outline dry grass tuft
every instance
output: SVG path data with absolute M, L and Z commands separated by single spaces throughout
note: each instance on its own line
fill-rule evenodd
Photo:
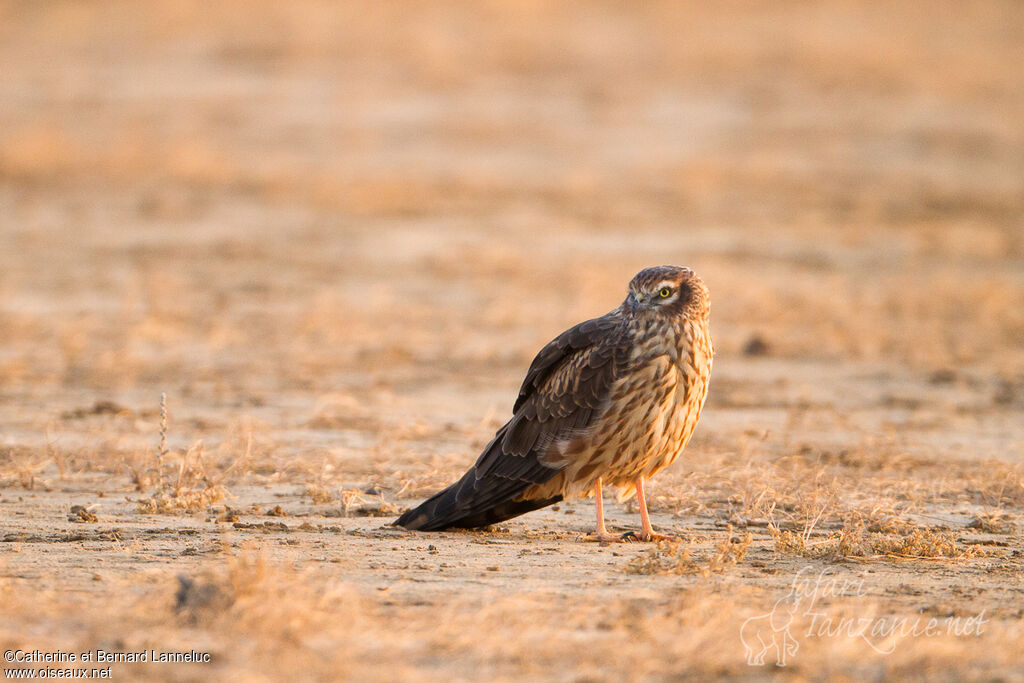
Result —
M 201 489 L 187 490 L 177 487 L 166 485 L 147 498 L 138 500 L 136 506 L 139 512 L 146 514 L 190 513 L 202 510 L 224 499 L 230 494 L 226 488 L 219 484 L 211 484 Z
M 873 554 L 906 559 L 944 558 L 959 559 L 974 557 L 980 555 L 980 549 L 976 546 L 963 550 L 957 545 L 955 536 L 948 531 L 925 528 L 916 528 L 907 535 L 880 534 L 869 541 L 869 548 Z M 857 548 L 859 544 L 850 544 Z
M 988 463 L 983 472 L 974 474 L 971 478 L 970 485 L 968 492 L 971 497 L 982 504 L 998 508 L 1003 507 L 1024 508 L 1024 466 L 1018 464 L 1013 465 L 999 461 Z
M 306 485 L 301 493 L 302 497 L 310 499 L 314 503 L 327 503 L 335 501 L 338 497 L 336 492 L 332 489 L 320 483 L 312 483 Z
M 966 526 L 968 528 L 992 534 L 1012 534 L 1016 527 L 1015 522 L 1016 516 L 1001 510 L 988 510 L 978 513 Z
M 37 486 L 44 489 L 49 489 L 49 481 L 40 476 L 46 469 L 51 458 L 45 455 L 37 455 L 32 449 L 24 448 L 5 448 L 0 450 L 0 464 L 5 464 L 4 471 L 0 473 L 0 486 L 15 484 L 28 491 L 35 490 Z
M 146 514 L 196 512 L 226 498 L 230 493 L 222 483 L 227 476 L 250 458 L 251 438 L 244 456 L 234 459 L 228 467 L 219 470 L 210 467 L 205 454 L 204 440 L 198 440 L 181 455 L 173 484 L 168 482 L 165 473 L 167 460 L 176 453 L 167 448 L 167 421 L 166 398 L 162 393 L 160 415 L 160 445 L 154 456 L 156 461 L 155 471 L 158 488 L 149 497 L 138 500 L 136 506 L 139 512 Z M 150 471 L 129 466 L 136 490 L 144 490 L 151 481 Z
M 966 549 L 959 547 L 954 536 L 949 530 L 901 525 L 902 532 L 872 532 L 862 519 L 845 524 L 839 531 L 813 541 L 812 534 L 781 530 L 775 526 L 769 526 L 776 552 L 833 561 L 855 558 L 932 559 L 963 559 L 987 555 L 976 545 Z
M 691 557 L 690 547 L 677 538 L 658 541 L 654 547 L 644 551 L 628 563 L 625 571 L 630 574 L 653 575 L 699 575 L 706 578 L 714 574 L 721 573 L 742 561 L 752 541 L 752 536 L 748 533 L 741 537 L 735 537 L 730 526 L 728 537 L 716 546 L 714 554 L 705 561 L 699 562 Z

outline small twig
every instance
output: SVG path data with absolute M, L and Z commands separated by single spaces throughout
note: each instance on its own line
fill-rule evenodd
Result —
M 161 420 L 160 427 L 160 443 L 159 448 L 156 454 L 157 463 L 158 489 L 163 488 L 163 456 L 168 453 L 167 444 L 167 424 L 166 393 L 162 391 L 160 403 L 160 416 Z

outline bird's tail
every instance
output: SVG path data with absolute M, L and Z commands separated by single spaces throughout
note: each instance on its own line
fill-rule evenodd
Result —
M 534 451 L 517 457 L 509 454 L 502 447 L 507 424 L 484 450 L 477 462 L 461 479 L 400 516 L 393 524 L 412 530 L 435 531 L 450 528 L 475 528 L 497 523 L 561 501 L 563 496 L 550 488 L 546 491 L 538 491 L 535 487 L 550 481 L 559 471 L 542 464 Z
M 476 528 L 494 524 L 561 501 L 561 494 L 548 498 L 534 499 L 510 498 L 496 505 L 480 508 L 476 506 L 466 507 L 457 503 L 460 481 L 439 492 L 415 508 L 404 513 L 393 524 L 410 530 L 429 531 L 438 531 L 450 528 Z

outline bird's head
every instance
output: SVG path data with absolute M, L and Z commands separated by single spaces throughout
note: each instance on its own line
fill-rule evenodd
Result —
M 635 313 L 665 315 L 675 318 L 683 317 L 693 319 L 701 319 L 709 316 L 710 306 L 709 293 L 702 280 L 689 268 L 674 266 L 657 266 L 643 269 L 631 280 L 625 305 Z

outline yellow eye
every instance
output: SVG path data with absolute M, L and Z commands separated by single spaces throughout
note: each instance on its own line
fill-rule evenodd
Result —
M 663 287 L 659 292 L 659 296 L 662 298 L 667 298 L 672 295 L 672 290 L 667 287 Z

